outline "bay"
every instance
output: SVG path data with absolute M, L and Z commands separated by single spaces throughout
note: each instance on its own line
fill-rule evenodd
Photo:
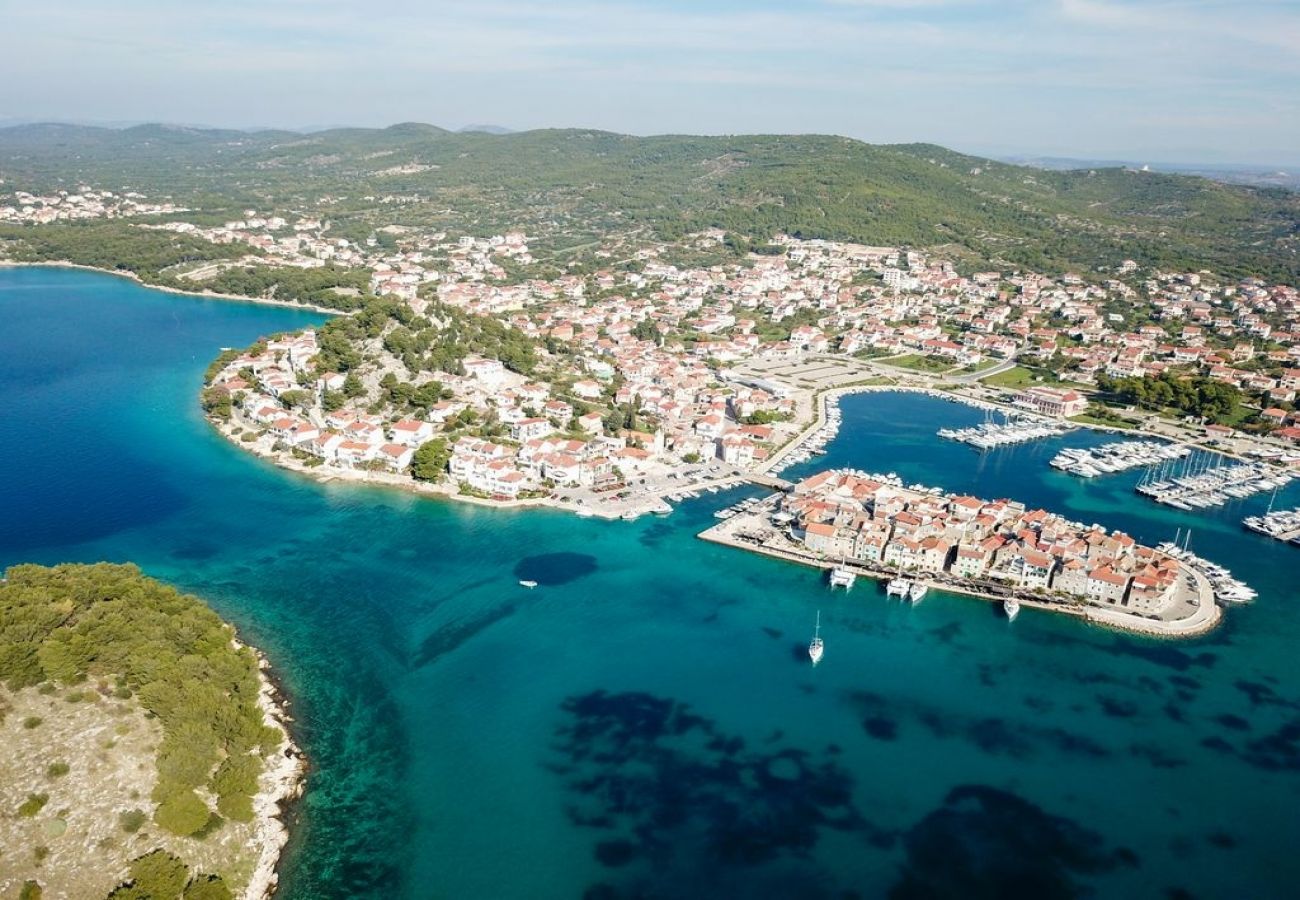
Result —
M 358 486 L 320 484 L 253 459 L 212 432 L 196 406 L 203 370 L 220 349 L 324 320 L 310 312 L 163 294 L 111 276 L 60 269 L 0 269 L 0 563 L 125 560 L 204 598 L 268 655 L 291 697 L 300 739 L 314 766 L 282 870 L 283 897 L 878 896 L 1071 896 L 1086 887 L 1111 896 L 1290 896 L 1300 873 L 1300 668 L 1297 664 L 1300 551 L 1241 530 L 1239 518 L 1268 504 L 1265 496 L 1195 515 L 1159 507 L 1132 493 L 1138 472 L 1081 481 L 1046 467 L 1055 450 L 1114 439 L 1090 432 L 984 454 L 934 437 L 937 428 L 978 422 L 983 413 L 928 397 L 894 393 L 846 397 L 843 431 L 828 451 L 790 474 L 845 464 L 986 497 L 1008 496 L 1157 542 L 1190 525 L 1193 549 L 1233 570 L 1261 593 L 1214 634 L 1186 643 L 1123 636 L 1029 609 L 1009 625 L 991 604 L 933 592 L 916 609 L 889 601 L 869 582 L 832 594 L 818 572 L 697 541 L 715 509 L 756 492 L 745 488 L 685 503 L 669 517 L 607 523 L 546 511 L 497 511 Z M 804 651 L 820 608 L 827 658 L 813 671 Z M 1277 504 L 1300 505 L 1300 488 L 1290 487 Z

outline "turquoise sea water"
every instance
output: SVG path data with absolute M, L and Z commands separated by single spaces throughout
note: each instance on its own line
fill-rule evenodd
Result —
M 283 897 L 877 897 L 1069 897 L 1088 888 L 1106 896 L 1290 897 L 1300 876 L 1300 551 L 1242 531 L 1239 517 L 1268 503 L 1261 497 L 1204 515 L 1162 509 L 1132 493 L 1137 472 L 1082 482 L 1046 467 L 1057 447 L 1106 441 L 1090 432 L 983 455 L 933 436 L 939 426 L 978 421 L 980 412 L 911 394 L 862 395 L 844 400 L 845 426 L 829 453 L 804 466 L 853 465 L 983 496 L 1011 496 L 1156 542 L 1191 524 L 1193 548 L 1247 578 L 1261 595 L 1212 636 L 1182 644 L 1129 638 L 1029 610 L 1010 626 L 988 603 L 933 592 L 917 609 L 890 602 L 869 582 L 832 594 L 817 572 L 697 541 L 714 510 L 750 492 L 705 495 L 666 517 L 608 524 L 545 511 L 499 512 L 354 486 L 320 485 L 247 456 L 208 429 L 195 403 L 203 369 L 220 348 L 321 320 L 311 313 L 164 295 L 112 277 L 61 270 L 0 270 L 0 563 L 126 560 L 205 598 L 269 655 L 289 693 L 312 773 L 283 869 Z M 827 658 L 813 671 L 805 652 L 819 608 Z M 1300 505 L 1294 486 L 1277 502 Z

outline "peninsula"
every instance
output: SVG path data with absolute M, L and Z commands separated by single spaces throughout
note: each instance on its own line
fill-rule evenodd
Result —
M 1007 603 L 1009 615 L 1017 603 L 1074 614 L 1103 624 L 1158 636 L 1185 637 L 1205 633 L 1220 621 L 1214 586 L 1194 561 L 1172 548 L 1151 548 L 1137 544 L 1130 536 L 1095 525 L 1087 526 L 1017 502 L 951 495 L 918 485 L 904 487 L 896 476 L 830 469 L 805 479 L 763 503 L 748 504 L 700 536 L 704 539 L 800 563 L 834 569 L 831 583 L 851 587 L 858 574 L 890 581 L 889 592 L 918 603 L 929 586 Z
M 305 764 L 286 731 L 287 715 L 259 654 L 235 641 L 233 630 L 197 599 L 147 578 L 131 565 L 10 567 L 0 586 L 0 726 L 6 751 L 0 766 L 0 846 L 5 847 L 0 896 L 225 899 L 260 900 L 274 891 L 276 862 L 288 835 L 282 822 L 283 804 L 300 793 Z

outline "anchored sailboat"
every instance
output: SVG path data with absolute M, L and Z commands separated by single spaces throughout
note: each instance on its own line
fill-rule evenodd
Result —
M 815 666 L 821 661 L 824 651 L 824 645 L 820 635 L 820 611 L 818 611 L 816 620 L 815 635 L 809 646 L 808 652 L 813 665 Z

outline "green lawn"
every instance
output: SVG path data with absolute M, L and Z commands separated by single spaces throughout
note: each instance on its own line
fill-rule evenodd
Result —
M 983 385 L 1012 389 L 1020 389 L 1036 385 L 1067 388 L 1083 391 L 1096 389 L 1080 383 L 1061 379 L 1049 371 L 1023 366 L 1017 366 L 1006 371 L 981 380 Z
M 1037 383 L 1036 374 L 1033 370 L 1022 366 L 1017 366 L 1009 370 L 994 375 L 982 380 L 983 384 L 990 386 L 1010 388 L 1024 388 Z
M 952 361 L 922 354 L 909 354 L 902 357 L 880 360 L 883 364 L 925 372 L 945 372 L 953 368 L 954 364 Z

